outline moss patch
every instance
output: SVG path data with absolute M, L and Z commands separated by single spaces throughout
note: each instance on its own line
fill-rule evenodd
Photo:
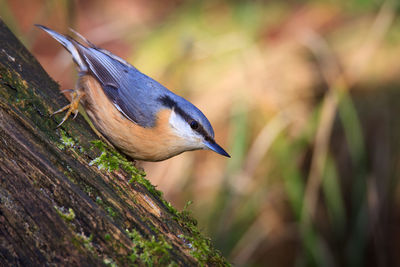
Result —
M 193 217 L 191 213 L 188 209 L 188 207 L 192 202 L 188 202 L 182 212 L 178 212 L 176 219 L 179 224 L 187 231 L 187 234 L 183 234 L 177 235 L 186 245 L 189 250 L 190 254 L 197 260 L 200 266 L 210 265 L 214 266 L 230 266 L 230 265 L 218 250 L 215 249 L 212 245 L 210 239 L 203 236 L 198 229 L 197 222 Z
M 172 246 L 166 242 L 164 238 L 160 235 L 157 236 L 157 238 L 153 235 L 149 240 L 144 238 L 134 229 L 132 231 L 126 230 L 127 233 L 132 240 L 134 246 L 130 255 L 129 258 L 132 264 L 136 264 L 140 262 L 144 263 L 147 266 L 178 266 L 175 262 L 171 260 L 170 255 L 170 251 L 172 248 Z
M 73 221 L 75 218 L 75 213 L 72 208 L 67 209 L 63 207 L 54 206 L 57 212 L 64 221 L 69 222 Z
M 42 131 L 47 132 L 46 130 L 53 124 L 52 120 L 43 120 L 42 117 L 45 116 L 49 117 L 48 107 L 45 106 L 41 100 L 41 97 L 37 93 L 18 73 L 12 72 L 0 64 L 0 85 L 4 90 L 0 90 L 0 96 L 6 99 L 8 103 L 11 103 L 17 108 L 21 111 L 33 121 L 37 127 L 39 127 Z M 51 135 L 48 137 L 52 137 Z
M 152 194 L 157 198 L 161 198 L 162 192 L 158 190 L 145 178 L 146 174 L 142 171 L 137 169 L 132 162 L 128 160 L 122 155 L 116 151 L 109 149 L 105 143 L 99 140 L 94 140 L 96 141 L 92 141 L 93 147 L 94 147 L 100 150 L 101 154 L 89 163 L 89 165 L 94 165 L 101 169 L 106 170 L 110 172 L 120 169 L 124 170 L 126 172 L 131 176 L 130 183 L 136 182 L 142 185 Z
M 202 267 L 208 264 L 220 266 L 230 266 L 221 253 L 212 246 L 210 239 L 204 237 L 197 228 L 197 221 L 192 217 L 191 212 L 187 209 L 191 202 L 186 205 L 182 212 L 177 211 L 169 202 L 162 198 L 162 192 L 156 189 L 145 177 L 145 173 L 137 169 L 132 162 L 127 160 L 125 157 L 114 150 L 109 149 L 101 140 L 91 141 L 95 148 L 99 149 L 101 153 L 98 157 L 91 161 L 89 165 L 96 165 L 99 169 L 103 169 L 109 171 L 114 171 L 121 168 L 131 176 L 130 183 L 136 182 L 142 185 L 155 197 L 161 201 L 166 209 L 170 212 L 173 217 L 185 231 L 186 233 L 179 236 L 183 242 L 187 245 L 191 255 L 196 259 Z M 172 264 L 167 260 L 169 259 L 168 252 L 172 247 L 159 234 L 157 237 L 153 236 L 148 240 L 141 236 L 136 230 L 126 231 L 133 241 L 135 245 L 133 252 L 129 257 L 132 262 L 140 261 L 144 262 L 147 266 L 152 266 L 157 263 L 157 265 L 161 264 L 168 265 L 165 263 Z M 101 199 L 96 199 L 96 202 L 101 203 Z
M 60 142 L 62 142 L 58 145 L 58 149 L 59 148 L 62 150 L 66 148 L 73 148 L 76 144 L 75 139 L 74 141 L 72 137 L 67 136 L 66 132 L 62 130 L 60 130 L 60 136 L 61 134 Z

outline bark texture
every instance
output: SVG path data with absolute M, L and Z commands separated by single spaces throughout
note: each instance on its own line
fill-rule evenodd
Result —
M 56 128 L 63 115 L 51 117 L 52 112 L 69 103 L 59 92 L 58 86 L 47 74 L 35 59 L 0 20 L 0 265 L 25 266 L 37 266 L 66 265 L 70 266 L 127 265 L 229 265 L 224 259 L 198 231 L 195 222 L 186 211 L 177 212 L 144 177 L 144 173 L 138 170 L 122 156 L 95 140 L 100 140 L 80 114 L 74 121 L 69 120 L 60 127 Z

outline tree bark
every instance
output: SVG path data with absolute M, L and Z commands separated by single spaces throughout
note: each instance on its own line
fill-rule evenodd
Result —
M 0 19 L 0 265 L 29 266 L 67 265 L 72 266 L 119 265 L 185 265 L 229 265 L 224 259 L 198 231 L 195 222 L 186 211 L 177 212 L 144 177 L 144 173 L 138 170 L 128 161 L 111 148 L 106 148 L 100 141 L 92 142 L 99 139 L 81 115 L 74 120 L 70 119 L 60 127 L 56 128 L 62 116 L 49 116 L 56 110 L 69 103 L 60 93 L 58 86 L 47 74 Z

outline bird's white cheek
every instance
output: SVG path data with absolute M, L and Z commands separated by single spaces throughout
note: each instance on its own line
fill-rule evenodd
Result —
M 175 132 L 178 135 L 183 137 L 190 134 L 188 130 L 191 128 L 187 125 L 186 121 L 182 119 L 179 115 L 176 114 L 174 110 L 172 110 L 169 120 L 169 123 L 171 127 Z M 188 127 L 189 129 L 187 129 Z
M 183 146 L 187 146 L 189 148 L 196 149 L 203 148 L 203 143 L 200 136 L 194 132 L 186 121 L 173 111 L 172 111 L 169 119 L 169 123 L 172 130 L 176 135 L 180 142 Z

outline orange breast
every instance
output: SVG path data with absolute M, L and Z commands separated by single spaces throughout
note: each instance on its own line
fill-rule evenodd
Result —
M 114 106 L 105 94 L 96 79 L 89 75 L 80 78 L 79 85 L 85 90 L 85 96 L 81 101 L 88 115 L 97 129 L 114 145 L 120 149 L 126 154 L 135 159 L 151 161 L 159 161 L 169 158 L 185 151 L 185 148 L 173 131 L 169 125 L 169 118 L 172 110 L 167 109 L 163 109 L 157 114 L 157 118 L 155 126 L 151 128 L 143 128 L 134 123 L 122 115 Z

